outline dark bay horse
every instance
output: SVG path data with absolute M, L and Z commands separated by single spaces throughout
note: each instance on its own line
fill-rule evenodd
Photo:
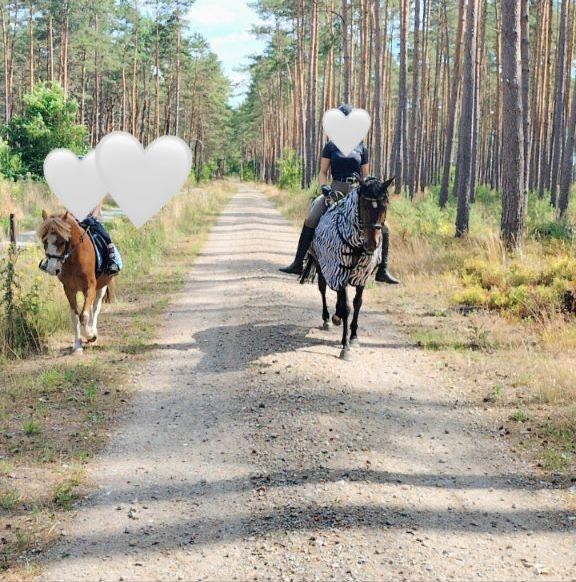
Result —
M 389 204 L 388 190 L 395 178 L 384 181 L 371 177 L 364 179 L 358 176 L 359 186 L 353 190 L 339 203 L 332 206 L 323 216 L 317 228 L 309 253 L 309 257 L 301 282 L 312 279 L 316 271 L 318 275 L 318 285 L 322 297 L 324 329 L 329 327 L 330 316 L 326 300 L 326 286 L 337 292 L 336 312 L 332 319 L 335 326 L 343 323 L 342 350 L 340 355 L 341 359 L 350 359 L 350 346 L 359 345 L 357 334 L 359 313 L 361 308 L 364 289 L 367 281 L 376 271 L 381 261 L 381 235 Z M 356 287 L 356 293 L 353 301 L 354 311 L 349 333 L 349 319 L 350 309 L 348 297 L 348 285 Z

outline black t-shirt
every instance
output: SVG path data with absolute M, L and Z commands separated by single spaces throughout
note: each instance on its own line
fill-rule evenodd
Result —
M 330 159 L 330 169 L 333 180 L 343 181 L 348 178 L 352 178 L 354 173 L 361 174 L 361 166 L 368 163 L 368 150 L 362 142 L 354 149 L 348 157 L 344 156 L 332 141 L 328 141 L 324 146 L 321 154 L 322 158 Z

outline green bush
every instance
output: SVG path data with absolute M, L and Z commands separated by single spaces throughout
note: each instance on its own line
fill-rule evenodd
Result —
M 13 180 L 24 173 L 23 165 L 20 153 L 14 153 L 7 142 L 0 137 L 0 175 L 8 179 Z
M 279 174 L 278 185 L 282 190 L 295 189 L 300 188 L 302 176 L 302 162 L 295 151 L 291 149 L 287 149 L 277 163 Z
M 48 153 L 55 148 L 67 148 L 78 154 L 85 153 L 88 149 L 85 141 L 87 134 L 85 127 L 74 124 L 78 104 L 74 101 L 66 98 L 60 85 L 54 84 L 41 83 L 35 86 L 33 93 L 23 96 L 23 113 L 15 117 L 4 125 L 3 132 L 5 138 L 12 151 L 17 151 L 20 156 L 22 165 L 18 169 L 17 175 L 29 173 L 37 177 L 43 176 L 43 162 Z
M 40 297 L 37 279 L 28 292 L 22 292 L 16 270 L 18 251 L 11 250 L 8 256 L 0 265 L 0 274 L 3 280 L 0 290 L 0 353 L 7 357 L 23 357 L 35 353 L 40 353 L 44 346 L 44 337 L 41 329 L 39 329 L 37 323 L 40 311 Z

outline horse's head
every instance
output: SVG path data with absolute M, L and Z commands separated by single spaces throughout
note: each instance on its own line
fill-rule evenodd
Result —
M 364 246 L 369 253 L 373 253 L 380 244 L 382 228 L 385 222 L 389 203 L 388 189 L 394 180 L 393 178 L 383 181 L 371 176 L 364 178 L 356 175 L 359 183 L 358 194 L 358 207 L 360 224 L 363 232 Z
M 68 213 L 49 215 L 44 209 L 42 213 L 43 222 L 38 229 L 37 233 L 43 244 L 46 257 L 40 264 L 40 268 L 51 275 L 57 276 L 61 273 L 63 265 L 69 255 L 72 227 L 68 217 Z

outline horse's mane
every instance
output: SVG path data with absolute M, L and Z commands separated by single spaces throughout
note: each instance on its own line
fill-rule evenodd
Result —
M 71 236 L 72 226 L 65 218 L 66 215 L 52 215 L 47 217 L 39 227 L 37 233 L 40 239 L 44 241 L 49 234 L 55 234 L 65 241 L 69 240 Z

